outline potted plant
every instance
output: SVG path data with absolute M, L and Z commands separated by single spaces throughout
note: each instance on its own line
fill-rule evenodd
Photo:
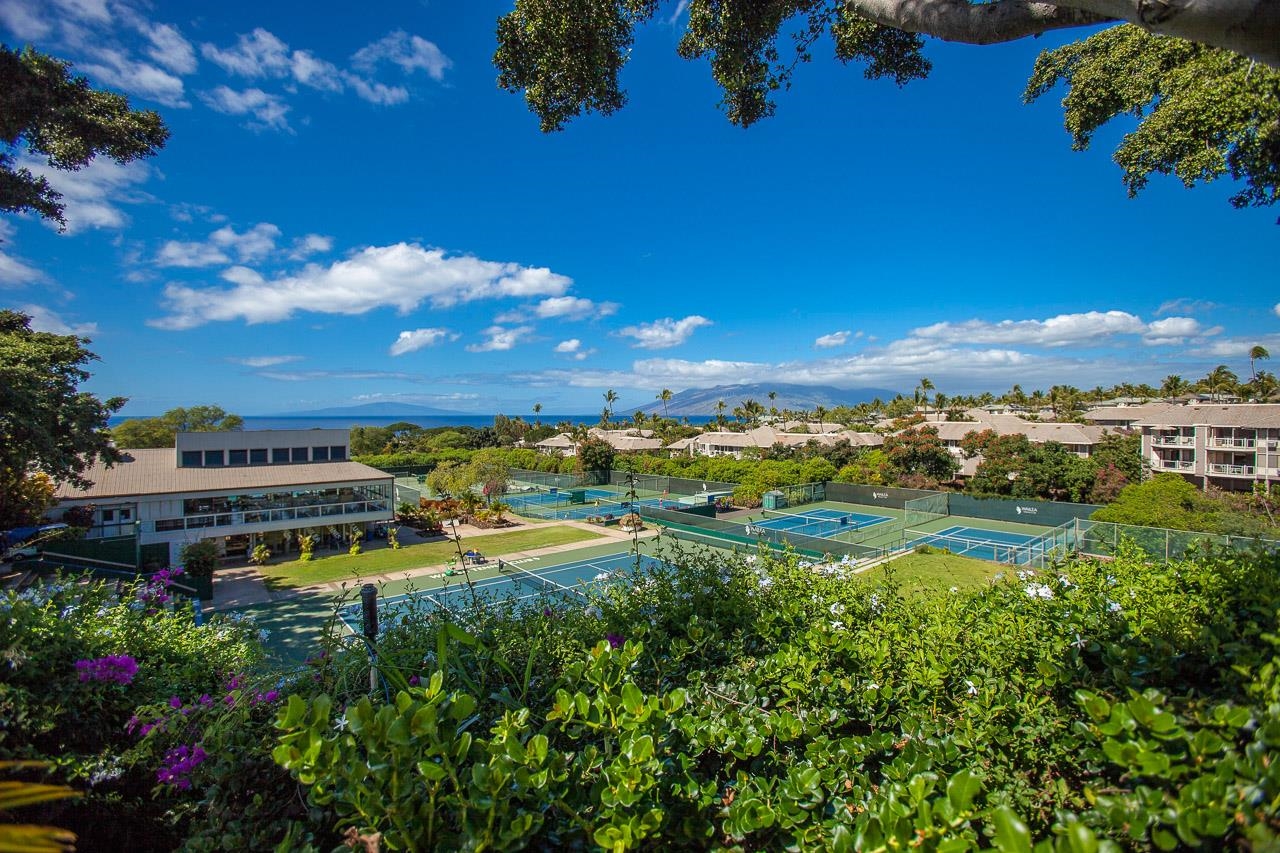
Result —
M 190 579 L 196 591 L 196 596 L 203 601 L 212 601 L 214 597 L 212 578 L 220 557 L 217 543 L 211 539 L 204 539 L 184 545 L 180 553 L 180 557 L 185 573 Z

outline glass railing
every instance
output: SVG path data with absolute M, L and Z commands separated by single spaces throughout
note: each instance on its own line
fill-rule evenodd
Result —
M 1190 436 L 1171 434 L 1154 434 L 1152 440 L 1153 445 L 1170 446 L 1190 446 L 1194 445 L 1194 437 Z
M 391 500 L 374 500 L 370 501 L 356 501 L 334 504 L 299 506 L 295 507 L 249 510 L 238 512 L 205 514 L 166 519 L 158 519 L 149 524 L 155 532 L 163 532 L 293 521 L 309 521 L 319 519 L 339 519 L 343 516 L 364 515 L 371 513 L 389 513 L 391 509 Z
M 1194 470 L 1194 461 L 1172 460 L 1163 460 L 1157 460 L 1156 467 L 1165 470 Z

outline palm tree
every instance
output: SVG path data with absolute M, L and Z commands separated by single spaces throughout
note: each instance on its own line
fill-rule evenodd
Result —
M 1180 375 L 1172 374 L 1165 377 L 1160 387 L 1160 396 L 1168 398 L 1177 397 L 1185 393 L 1188 388 L 1188 383 Z
M 1256 345 L 1251 348 L 1249 353 L 1251 372 L 1253 378 L 1256 382 L 1257 374 L 1255 364 L 1257 360 L 1269 360 L 1269 353 L 1267 349 L 1260 345 Z
M 1265 370 L 1261 370 L 1257 375 L 1251 384 L 1254 397 L 1260 401 L 1265 401 L 1271 398 L 1280 388 L 1280 383 L 1275 375 Z
M 770 414 L 775 417 L 778 415 L 776 404 L 777 392 L 772 390 L 767 394 L 770 401 Z
M 814 412 L 818 422 L 818 433 L 822 432 L 823 428 L 822 424 L 824 423 L 827 412 L 824 406 L 820 405 L 815 407 Z
M 1238 382 L 1238 377 L 1225 365 L 1218 365 L 1201 381 L 1215 401 L 1219 400 L 1223 392 L 1231 390 Z
M 723 413 L 726 407 L 726 402 L 722 399 L 718 399 L 715 405 L 717 425 L 722 431 L 724 427 L 724 418 Z
M 918 402 L 922 403 L 925 409 L 926 417 L 929 410 L 929 401 L 928 392 L 934 390 L 934 384 L 926 377 L 922 377 L 916 390 L 916 398 Z
M 618 400 L 618 396 L 613 389 L 608 389 L 604 394 L 605 406 L 602 417 L 604 423 L 607 427 L 610 422 L 612 414 L 612 406 Z
M 633 413 L 633 420 L 637 428 L 642 428 L 646 420 L 646 416 L 645 412 L 641 410 L 638 410 Z
M 535 403 L 533 406 L 533 412 L 535 415 L 535 425 L 539 427 L 541 426 L 540 421 L 540 413 L 542 409 L 542 403 Z
M 662 402 L 663 406 L 664 418 L 669 417 L 667 407 L 667 405 L 674 395 L 670 389 L 663 388 L 656 397 Z

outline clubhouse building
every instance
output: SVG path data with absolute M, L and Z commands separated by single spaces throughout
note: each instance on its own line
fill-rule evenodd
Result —
M 177 566 L 183 545 L 202 539 L 214 539 L 225 557 L 248 556 L 257 544 L 266 544 L 276 554 L 296 549 L 299 535 L 341 536 L 393 519 L 395 493 L 393 476 L 349 459 L 349 431 L 344 429 L 311 429 L 180 433 L 173 448 L 126 450 L 122 461 L 109 468 L 99 462 L 84 474 L 93 484 L 84 490 L 65 485 L 57 492 L 58 503 L 51 514 L 56 519 L 73 507 L 84 507 L 92 513 L 91 539 L 137 535 L 139 546 L 166 544 L 169 564 Z

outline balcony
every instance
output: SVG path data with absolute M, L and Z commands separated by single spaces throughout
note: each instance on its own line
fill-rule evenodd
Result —
M 1161 470 L 1180 471 L 1193 471 L 1195 466 L 1194 461 L 1188 460 L 1180 460 L 1156 459 L 1153 467 Z
M 1238 448 L 1251 449 L 1256 446 L 1256 440 L 1252 438 L 1241 438 L 1219 437 L 1215 436 L 1210 438 L 1210 446 L 1216 448 Z
M 159 519 L 147 524 L 155 532 L 165 532 L 258 524 L 273 522 L 306 521 L 313 519 L 322 519 L 317 526 L 333 523 L 350 523 L 342 517 L 391 512 L 391 500 L 371 500 L 319 505 L 310 505 L 285 508 L 186 516 L 177 518 Z
M 1241 476 L 1253 476 L 1255 471 L 1254 466 L 1248 465 L 1223 464 L 1212 463 L 1208 465 L 1208 473 L 1213 474 Z
M 1194 436 L 1171 434 L 1157 434 L 1153 434 L 1152 441 L 1153 446 L 1194 446 Z

